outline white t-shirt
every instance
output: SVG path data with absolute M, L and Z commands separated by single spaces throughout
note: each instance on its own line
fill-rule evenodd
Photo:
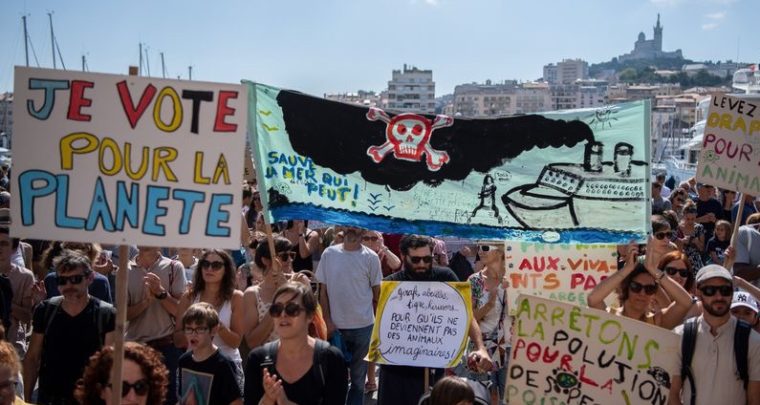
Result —
M 315 274 L 316 280 L 326 286 L 329 300 L 331 319 L 338 329 L 354 329 L 366 327 L 374 323 L 373 298 L 372 287 L 379 286 L 382 280 L 381 264 L 377 254 L 370 249 L 362 245 L 360 250 L 348 251 L 343 248 L 343 243 L 326 248 L 323 253 Z

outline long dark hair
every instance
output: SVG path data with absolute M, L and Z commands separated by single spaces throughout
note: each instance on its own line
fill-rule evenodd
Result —
M 203 272 L 200 264 L 211 254 L 215 254 L 219 256 L 224 263 L 224 273 L 221 281 L 220 294 L 223 302 L 229 301 L 232 297 L 235 289 L 235 273 L 236 269 L 231 257 L 226 251 L 218 249 L 209 249 L 203 251 L 194 275 L 192 290 L 192 296 L 200 296 L 205 289 L 205 281 L 203 278 Z

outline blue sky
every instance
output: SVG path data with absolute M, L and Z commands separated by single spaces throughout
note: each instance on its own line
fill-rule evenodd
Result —
M 236 82 L 243 78 L 320 95 L 324 93 L 384 89 L 393 70 L 407 64 L 433 70 L 437 95 L 453 92 L 454 85 L 474 81 L 514 79 L 529 80 L 541 77 L 544 64 L 578 56 L 593 64 L 630 51 L 640 30 L 650 38 L 657 13 L 661 13 L 665 50 L 682 49 L 686 58 L 720 60 L 737 59 L 753 62 L 760 62 L 760 39 L 756 29 L 760 16 L 757 0 L 547 0 L 516 1 L 496 0 L 266 0 L 167 1 L 159 0 L 66 0 L 2 0 L 0 7 L 0 92 L 12 90 L 12 66 L 25 64 L 21 16 L 28 15 L 29 32 L 41 67 L 53 67 L 47 12 L 53 11 L 55 30 L 67 69 L 81 69 L 81 56 L 85 53 L 91 72 L 126 73 L 128 66 L 138 64 L 138 42 L 147 44 L 151 74 L 161 76 L 159 52 L 164 52 L 169 75 L 187 77 L 188 66 L 192 64 L 194 80 Z

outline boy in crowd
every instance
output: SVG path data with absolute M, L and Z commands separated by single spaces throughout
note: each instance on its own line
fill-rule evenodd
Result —
M 218 351 L 218 347 L 213 344 L 213 339 L 219 328 L 219 315 L 212 305 L 202 302 L 191 305 L 182 317 L 182 327 L 187 338 L 189 351 L 183 354 L 179 360 L 177 376 L 178 399 L 180 405 L 201 403 L 206 404 L 221 404 L 242 405 L 242 376 L 238 373 L 234 362 Z
M 755 298 L 748 293 L 743 291 L 734 291 L 731 307 L 731 314 L 738 319 L 746 322 L 756 330 L 758 325 L 758 306 Z

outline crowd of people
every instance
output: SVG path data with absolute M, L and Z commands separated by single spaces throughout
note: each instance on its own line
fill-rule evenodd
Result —
M 504 399 L 512 327 L 509 304 L 512 291 L 507 277 L 505 245 L 493 241 L 443 240 L 426 236 L 385 234 L 372 230 L 296 220 L 272 224 L 274 236 L 270 244 L 258 190 L 249 185 L 243 187 L 243 228 L 239 250 L 194 249 L 130 246 L 127 269 L 119 269 L 118 247 L 91 243 L 21 240 L 9 236 L 8 191 L 0 191 L 0 297 L 3 319 L 3 341 L 0 345 L 0 404 L 111 404 L 115 309 L 116 273 L 127 271 L 126 345 L 122 370 L 123 404 L 363 404 L 368 394 L 376 391 L 379 404 L 466 404 L 495 403 Z M 757 301 L 760 297 L 760 219 L 757 200 L 690 180 L 676 186 L 659 175 L 652 185 L 652 233 L 646 244 L 619 245 L 619 270 L 598 284 L 588 295 L 587 305 L 674 331 L 684 336 L 679 367 L 672 375 L 671 404 L 760 403 L 760 326 Z M 382 281 L 469 281 L 472 292 L 473 316 L 465 358 L 459 366 L 448 370 L 373 364 L 366 360 Z M 729 246 L 734 223 L 741 225 L 735 243 Z M 611 294 L 618 296 L 615 305 L 606 305 Z M 426 393 L 426 380 L 436 388 Z

